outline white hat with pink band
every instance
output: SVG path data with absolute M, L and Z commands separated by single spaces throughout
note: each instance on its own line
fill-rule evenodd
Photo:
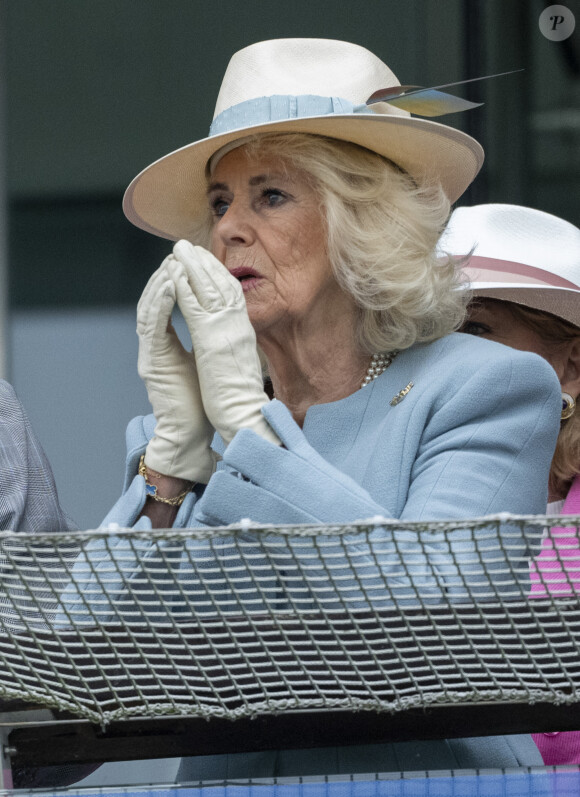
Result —
M 469 257 L 461 266 L 464 284 L 474 295 L 512 302 L 550 313 L 580 327 L 580 229 L 571 223 L 543 211 L 516 205 L 502 204 L 484 204 L 457 208 L 453 213 L 439 244 L 440 251 L 458 258 Z

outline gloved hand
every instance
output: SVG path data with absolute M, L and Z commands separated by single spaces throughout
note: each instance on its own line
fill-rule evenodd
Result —
M 170 255 L 150 279 L 140 299 L 137 310 L 137 331 L 139 338 L 138 372 L 145 384 L 157 423 L 154 435 L 146 448 L 145 461 L 148 467 L 162 474 L 191 481 L 207 483 L 214 469 L 215 459 L 210 447 L 214 431 L 204 411 L 193 353 L 185 351 L 171 325 L 171 314 L 175 304 L 175 279 L 185 279 L 182 266 Z
M 261 368 L 256 345 L 256 337 L 248 316 L 242 289 L 239 283 L 213 255 L 203 248 L 183 240 L 174 245 L 174 255 L 183 266 L 184 274 L 175 278 L 177 300 L 191 335 L 203 402 L 207 416 L 228 445 L 240 429 L 251 429 L 261 437 L 277 445 L 280 441 L 261 413 L 261 409 L 269 400 L 264 391 Z
M 376 503 L 364 488 L 329 463 L 313 449 L 283 403 L 275 400 L 263 407 L 262 411 L 286 448 L 281 448 L 270 445 L 248 430 L 241 430 L 223 454 L 223 460 L 232 469 L 243 476 L 246 480 L 231 472 L 219 471 L 214 474 L 194 512 L 196 520 L 211 525 L 228 525 L 247 518 L 259 523 L 344 523 L 387 515 L 386 510 Z

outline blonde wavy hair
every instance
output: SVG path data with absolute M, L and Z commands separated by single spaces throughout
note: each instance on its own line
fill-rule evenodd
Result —
M 242 144 L 249 158 L 257 160 L 263 156 L 277 156 L 286 168 L 300 171 L 318 195 L 327 230 L 327 252 L 338 283 L 354 300 L 360 310 L 357 341 L 362 350 L 369 353 L 407 348 L 416 343 L 435 340 L 457 329 L 463 321 L 468 296 L 459 287 L 456 265 L 450 258 L 437 258 L 435 247 L 449 217 L 450 204 L 440 185 L 420 185 L 393 163 L 379 155 L 354 144 L 320 136 L 299 133 L 261 135 L 248 138 Z M 207 217 L 192 235 L 193 242 L 208 245 L 211 227 L 209 208 Z

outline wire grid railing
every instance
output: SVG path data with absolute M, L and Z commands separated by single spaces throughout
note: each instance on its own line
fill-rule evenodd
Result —
M 62 710 L 100 724 L 131 717 L 189 716 L 238 718 L 291 710 L 344 709 L 391 712 L 437 704 L 488 702 L 571 703 L 580 700 L 580 605 L 577 592 L 580 581 L 579 517 L 553 518 L 503 515 L 466 522 L 406 523 L 381 519 L 342 526 L 263 527 L 248 524 L 216 530 L 105 531 L 36 535 L 0 533 L 0 698 L 25 700 L 40 706 Z

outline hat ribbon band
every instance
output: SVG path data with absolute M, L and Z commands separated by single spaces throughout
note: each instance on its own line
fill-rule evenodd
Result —
M 257 125 L 299 118 L 360 113 L 374 113 L 367 105 L 354 106 L 352 102 L 339 97 L 327 97 L 315 95 L 274 95 L 256 98 L 239 103 L 228 108 L 215 117 L 210 127 L 209 136 L 214 136 Z
M 498 272 L 506 272 L 535 280 L 550 286 L 578 290 L 579 286 L 568 280 L 558 275 L 540 268 L 516 262 L 481 256 L 472 256 L 466 265 L 470 268 L 478 268 Z

